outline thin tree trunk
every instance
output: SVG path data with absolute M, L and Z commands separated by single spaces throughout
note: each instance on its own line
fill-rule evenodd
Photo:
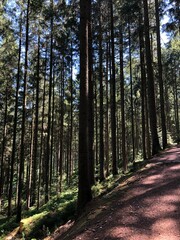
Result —
M 97 168 L 98 165 L 98 156 L 99 148 L 98 133 L 99 135 L 98 128 L 98 106 L 97 91 L 98 93 L 97 89 L 97 85 L 96 81 L 94 82 L 95 86 L 95 125 L 96 141 L 96 145 L 95 143 L 96 148 L 95 157 L 95 162 Z
M 99 4 L 99 15 L 100 13 L 99 20 L 99 72 L 100 90 L 100 145 L 99 152 L 100 170 L 100 181 L 103 181 L 105 177 L 104 176 L 104 119 L 103 121 L 104 115 L 103 98 L 103 70 L 102 68 L 103 64 L 102 39 L 102 21 L 101 8 L 101 4 Z
M 2 199 L 4 184 L 4 167 L 5 163 L 4 165 L 5 154 L 5 150 L 7 138 L 7 119 L 8 103 L 8 82 L 5 84 L 7 84 L 5 94 L 5 106 L 4 115 L 3 132 L 2 140 L 1 155 L 1 160 L 0 164 L 1 162 L 0 175 L 0 213 L 2 210 Z
M 18 70 L 17 75 L 16 90 L 15 105 L 15 109 L 13 127 L 13 141 L 11 159 L 10 182 L 8 200 L 8 217 L 12 216 L 11 215 L 12 205 L 13 187 L 14 171 L 15 158 L 16 148 L 17 124 L 18 108 L 18 96 L 20 84 L 20 70 L 21 54 L 21 50 L 22 32 L 22 12 L 20 15 L 20 24 L 19 29 L 20 27 L 19 39 L 19 43 L 18 60 Z
M 106 173 L 106 177 L 110 176 L 109 175 L 109 88 L 108 77 L 109 61 L 109 48 L 110 44 L 107 43 L 106 56 L 106 109 L 105 126 L 105 149 L 106 161 L 105 165 Z
M 133 149 L 132 161 L 136 160 L 135 159 L 135 149 L 134 136 L 135 138 L 134 131 L 134 113 L 133 98 L 133 83 L 132 68 L 132 63 L 131 48 L 131 35 L 130 22 L 128 26 L 129 42 L 129 53 L 130 69 L 130 79 L 131 95 L 131 128 L 132 134 L 131 132 L 132 140 L 132 151 Z
M 35 114 L 35 119 L 34 136 L 34 140 L 33 157 L 33 166 L 32 191 L 31 196 L 32 194 L 31 205 L 34 205 L 36 200 L 37 180 L 37 171 L 38 153 L 38 135 L 39 117 L 39 92 L 40 74 L 39 72 L 40 68 L 40 33 L 38 36 L 38 43 L 37 60 L 37 65 L 36 82 L 36 97 Z
M 52 81 L 52 118 L 51 122 L 52 120 L 51 125 L 51 149 L 50 164 L 50 183 L 49 181 L 50 189 L 50 195 L 51 195 L 53 180 L 53 173 L 54 175 L 53 166 L 53 149 L 54 145 L 53 147 L 54 143 L 54 120 L 55 116 L 54 118 L 55 112 L 55 90 L 54 75 L 55 75 L 53 72 Z
M 161 52 L 161 41 L 160 28 L 159 11 L 159 5 L 158 0 L 155 0 L 155 4 L 156 18 L 156 26 L 157 44 L 157 48 L 158 66 L 159 80 L 160 98 L 161 115 L 161 119 L 162 137 L 162 141 L 163 149 L 165 149 L 167 145 L 167 137 L 166 122 L 164 106 L 164 89 L 163 85 L 162 70 Z
M 114 39 L 114 26 L 113 5 L 113 1 L 111 0 L 109 0 L 110 8 L 111 27 L 111 42 L 112 60 L 112 67 L 111 86 L 111 125 L 111 135 L 112 141 L 112 169 L 113 175 L 117 175 L 118 174 L 117 163 L 116 144 L 116 90 L 115 71 L 115 58 Z
M 150 131 L 149 116 L 148 105 L 147 90 L 147 83 L 146 85 L 147 80 L 145 76 L 145 82 L 144 80 L 145 86 L 145 96 L 144 94 L 145 98 L 145 115 L 146 129 L 145 127 L 146 133 L 146 144 L 147 156 L 149 160 L 151 157 L 151 146 Z
M 46 47 L 45 64 L 44 78 L 43 87 L 43 96 L 42 101 L 43 101 L 42 105 L 41 124 L 41 133 L 40 148 L 39 165 L 38 183 L 37 202 L 37 209 L 39 209 L 40 203 L 40 199 L 41 193 L 40 195 L 41 182 L 42 166 L 43 165 L 42 162 L 43 150 L 44 140 L 43 142 L 44 138 L 43 136 L 44 132 L 44 125 L 45 109 L 45 104 L 46 88 L 46 74 L 47 68 L 46 70 L 47 66 L 47 49 Z
M 18 179 L 18 190 L 17 209 L 17 217 L 16 219 L 18 223 L 21 219 L 22 209 L 22 200 L 23 184 L 24 166 L 24 148 L 25 138 L 26 130 L 25 132 L 26 120 L 26 111 L 27 85 L 27 79 L 28 61 L 28 56 L 29 38 L 29 16 L 30 0 L 28 0 L 27 6 L 26 25 L 26 35 L 25 52 L 25 56 L 24 73 L 24 77 L 23 96 L 22 117 L 21 137 L 21 148 L 19 168 Z
M 123 39 L 122 26 L 120 26 L 120 80 L 121 98 L 121 116 L 122 134 L 122 149 L 123 167 L 123 171 L 126 172 L 127 170 L 128 160 L 127 162 L 126 147 L 126 134 L 125 117 L 124 100 L 124 73 L 123 68 L 124 70 L 123 59 Z
M 176 134 L 176 138 L 177 136 L 176 142 L 179 143 L 180 141 L 180 134 L 179 129 L 180 131 L 179 122 L 179 111 L 178 96 L 177 83 L 177 79 L 176 74 L 174 74 L 173 85 L 174 105 L 174 112 L 175 118 Z M 175 65 L 175 60 L 174 62 L 174 67 Z
M 53 16 L 51 16 L 51 31 L 50 56 L 50 65 L 49 82 L 49 95 L 48 100 L 49 98 L 48 107 L 48 119 L 47 136 L 47 141 L 46 154 L 45 158 L 46 160 L 45 177 L 45 202 L 46 204 L 49 200 L 49 176 L 50 168 L 51 150 L 51 125 L 52 105 L 51 107 L 52 101 L 52 78 L 53 68 L 52 70 L 53 64 L 53 24 Z M 53 0 L 51 0 L 50 4 L 51 6 L 51 10 L 53 10 Z
M 72 48 L 73 46 L 71 41 L 71 75 L 70 84 L 71 98 L 70 107 L 71 105 L 70 116 L 70 138 L 69 142 L 70 146 L 69 145 L 70 149 L 70 177 L 72 176 L 73 170 L 73 162 L 72 151 L 73 135 L 73 50 Z M 70 180 L 71 182 L 71 179 Z
M 59 181 L 60 179 L 59 185 L 60 183 L 59 187 L 61 193 L 62 189 L 62 183 L 63 167 L 63 158 L 64 160 L 63 155 L 64 150 L 63 148 L 64 132 L 64 57 L 62 60 L 62 64 L 61 81 L 61 91 L 60 89 L 61 93 L 60 106 L 61 115 L 60 120 L 60 133 L 61 131 L 60 140 L 60 157 L 59 174 L 60 178 Z
M 29 131 L 31 132 L 30 149 L 30 158 L 27 164 L 27 175 L 26 180 L 27 178 L 26 182 L 27 190 L 27 209 L 29 209 L 31 204 L 31 200 L 32 194 L 31 196 L 32 190 L 32 179 L 33 169 L 34 171 L 33 166 L 33 159 L 34 143 L 34 134 L 35 130 L 34 128 L 35 122 L 34 124 L 35 120 L 34 109 L 34 105 L 33 103 L 32 113 L 32 120 L 31 124 L 30 129 Z M 34 89 L 33 91 L 33 101 L 34 103 Z

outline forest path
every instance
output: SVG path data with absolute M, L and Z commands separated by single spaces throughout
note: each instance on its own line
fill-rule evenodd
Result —
M 149 160 L 145 168 L 135 173 L 133 177 L 130 178 L 116 188 L 110 193 L 102 197 L 94 208 L 91 209 L 90 213 L 81 218 L 63 235 L 58 235 L 58 231 L 51 239 L 72 240 L 113 240 L 117 239 L 122 240 L 180 240 L 180 146 L 176 146 Z

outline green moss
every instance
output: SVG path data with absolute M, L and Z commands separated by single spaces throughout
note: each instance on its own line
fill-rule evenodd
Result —
M 56 227 L 62 224 L 63 224 L 74 217 L 76 209 L 76 201 L 74 200 L 70 201 L 65 203 L 54 211 L 46 212 L 46 214 L 42 217 L 36 219 L 35 220 L 33 215 L 31 219 L 34 222 L 32 226 L 32 223 L 30 229 L 27 225 L 25 227 L 26 239 L 38 238 L 39 240 L 39 237 L 47 236 L 52 232 L 54 231 Z
M 11 232 L 17 227 L 19 226 L 20 238 L 28 240 L 35 239 L 41 239 L 47 236 L 59 226 L 65 223 L 69 220 L 74 218 L 76 209 L 77 191 L 77 188 L 69 189 L 64 192 L 51 198 L 49 202 L 40 207 L 38 211 L 34 206 L 27 211 L 23 211 L 23 218 L 20 224 L 16 223 L 16 216 L 11 217 L 10 219 L 4 216 L 0 215 L 0 240 L 1 240 Z

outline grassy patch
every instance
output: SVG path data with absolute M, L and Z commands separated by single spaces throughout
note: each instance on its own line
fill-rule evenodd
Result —
M 51 199 L 48 203 L 41 206 L 39 210 L 33 207 L 27 211 L 23 211 L 23 218 L 20 225 L 20 234 L 19 238 L 27 240 L 36 239 L 42 239 L 47 236 L 51 234 L 56 228 L 65 223 L 69 220 L 75 218 L 77 195 L 77 188 L 74 187 L 73 189 L 64 189 L 64 192 L 51 198 Z M 130 177 L 133 173 L 130 171 L 124 174 L 122 172 L 115 176 L 110 175 L 105 181 L 98 182 L 92 187 L 93 197 L 101 196 L 109 192 L 119 185 L 119 183 L 123 181 L 123 179 Z M 10 219 L 4 217 L 0 217 L 0 236 L 6 235 L 18 226 L 19 226 L 15 221 L 15 216 Z M 136 161 L 141 160 L 140 156 Z M 4 239 L 1 236 L 0 239 Z M 129 165 L 129 170 L 131 167 Z
M 30 216 L 30 217 L 26 219 L 23 220 L 24 224 L 23 228 L 24 228 L 23 232 L 25 235 L 25 239 L 29 239 L 36 238 L 40 239 L 43 237 L 47 236 L 51 233 L 59 226 L 64 223 L 73 218 L 75 214 L 76 208 L 77 191 L 73 190 L 74 191 L 68 191 L 64 193 L 63 193 L 58 197 L 56 196 L 53 198 L 46 204 L 41 207 L 39 211 L 41 213 L 34 214 L 34 210 L 30 211 L 26 214 Z
M 33 228 L 32 226 L 25 234 L 28 240 L 29 239 L 34 238 L 38 238 L 44 236 L 44 237 L 47 236 L 56 229 L 59 225 L 63 224 L 74 217 L 76 209 L 76 203 L 75 199 L 64 204 L 60 207 L 54 211 L 51 211 L 44 215 L 43 218 L 41 218 L 33 224 Z
M 7 234 L 13 231 L 16 227 L 20 226 L 19 231 L 20 233 L 18 237 L 22 239 L 28 240 L 35 239 L 41 239 L 47 236 L 54 231 L 57 227 L 71 219 L 75 216 L 77 196 L 77 189 L 71 189 L 63 193 L 59 196 L 54 196 L 48 203 L 44 205 L 38 210 L 33 207 L 27 211 L 23 212 L 23 218 L 20 224 L 16 223 L 16 216 L 14 216 L 9 219 L 4 216 L 0 216 L 0 240 L 4 239 Z
M 111 175 L 105 180 L 101 182 L 97 182 L 92 188 L 93 197 L 96 197 L 104 194 L 110 191 L 118 185 L 121 178 L 119 175 L 115 176 Z

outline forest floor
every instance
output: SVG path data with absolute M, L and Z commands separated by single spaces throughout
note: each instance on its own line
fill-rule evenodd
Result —
M 180 145 L 169 149 L 149 160 L 148 161 L 145 167 L 133 174 L 132 176 L 121 183 L 112 191 L 100 198 L 95 199 L 90 203 L 82 216 L 75 222 L 69 222 L 55 231 L 54 234 L 46 238 L 46 240 L 113 240 L 117 239 L 122 240 L 180 240 Z

